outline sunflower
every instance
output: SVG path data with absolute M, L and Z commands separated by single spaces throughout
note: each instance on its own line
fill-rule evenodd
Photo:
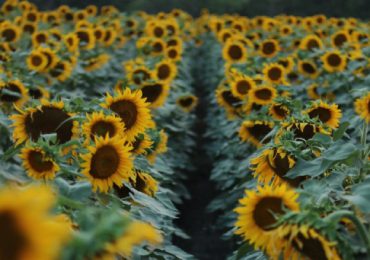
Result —
M 250 77 L 245 75 L 238 74 L 230 80 L 229 81 L 229 82 L 233 96 L 237 97 L 241 99 L 246 98 L 244 97 L 248 96 L 248 92 L 252 89 L 256 87 L 255 81 Z
M 347 60 L 345 56 L 341 54 L 341 52 L 337 50 L 333 50 L 335 51 L 330 51 L 325 53 L 321 58 L 322 61 L 324 66 L 324 69 L 329 72 L 340 72 L 345 70 L 347 62 Z
M 72 64 L 67 61 L 60 61 L 56 63 L 56 64 L 49 72 L 50 76 L 62 82 L 66 80 L 71 76 L 72 72 Z
M 83 65 L 84 70 L 88 72 L 94 71 L 101 68 L 106 64 L 108 63 L 111 58 L 110 55 L 104 53 L 97 56 L 86 61 L 86 64 Z
M 45 100 L 41 100 L 41 105 L 35 108 L 28 108 L 20 114 L 16 114 L 11 116 L 13 123 L 14 130 L 13 134 L 13 138 L 17 144 L 19 144 L 30 139 L 36 142 L 42 134 L 47 134 L 56 133 L 58 143 L 62 144 L 67 142 L 78 135 L 78 122 L 72 119 L 73 114 L 68 113 L 64 109 L 64 104 L 62 101 L 58 102 L 49 102 Z
M 32 99 L 40 100 L 43 99 L 48 99 L 50 98 L 50 94 L 48 90 L 43 87 L 39 86 L 40 87 L 32 88 L 28 89 L 29 94 Z
M 278 228 L 279 237 L 280 237 L 284 240 L 284 244 L 281 250 L 275 252 L 275 257 L 281 254 L 284 255 L 284 259 L 311 259 L 336 260 L 340 260 L 341 258 L 338 254 L 336 247 L 336 243 L 328 241 L 326 238 L 315 229 L 305 225 L 288 225 L 283 225 Z
M 252 166 L 251 169 L 254 171 L 253 176 L 258 179 L 258 181 L 267 185 L 271 184 L 274 185 L 279 185 L 283 183 L 287 183 L 294 187 L 298 186 L 306 177 L 300 177 L 292 179 L 285 177 L 287 172 L 294 167 L 295 163 L 294 157 L 287 152 L 281 148 L 270 148 L 265 150 L 258 156 L 252 159 L 250 162 Z
M 216 89 L 216 96 L 218 104 L 222 107 L 229 111 L 241 108 L 242 104 L 240 99 L 234 96 L 230 90 L 224 87 L 220 87 Z
M 104 42 L 105 47 L 108 47 L 112 45 L 116 40 L 118 36 L 117 32 L 112 28 L 107 28 L 105 31 L 103 39 L 102 37 L 103 44 Z
M 316 65 L 313 61 L 307 60 L 303 60 L 305 61 L 300 60 L 299 62 L 298 60 L 298 71 L 305 76 L 306 76 L 313 79 L 317 78 L 318 74 L 319 76 L 319 71 Z
M 177 66 L 171 60 L 167 59 L 163 60 L 159 63 L 156 64 L 155 69 L 155 74 L 158 81 L 165 83 L 169 83 L 176 77 L 177 73 Z
M 332 128 L 337 128 L 339 125 L 340 119 L 342 115 L 341 111 L 338 107 L 338 105 L 334 104 L 330 105 L 320 100 L 320 101 L 314 103 L 310 108 L 305 111 L 309 116 L 311 118 L 316 118 L 316 117 L 324 124 Z
M 133 168 L 133 163 L 130 151 L 132 147 L 126 143 L 126 140 L 120 136 L 110 137 L 107 135 L 104 137 L 95 137 L 95 143 L 92 145 L 87 147 L 89 153 L 81 155 L 81 157 L 84 162 L 81 164 L 82 168 L 82 172 L 90 181 L 95 192 L 99 189 L 102 192 L 107 192 L 115 184 L 120 187 L 122 186 L 122 181 L 129 181 L 129 178 L 133 177 L 132 166 Z
M 118 116 L 112 115 L 106 115 L 101 111 L 99 112 L 95 112 L 86 115 L 86 122 L 82 126 L 83 133 L 86 137 L 86 141 L 88 142 L 96 137 L 105 137 L 107 134 L 109 137 L 122 136 L 124 132 L 124 124 Z
M 150 224 L 138 221 L 135 221 L 130 223 L 128 227 L 121 236 L 112 242 L 108 243 L 103 251 L 106 251 L 108 255 L 111 255 L 112 257 L 107 259 L 116 259 L 116 255 L 118 255 L 122 258 L 126 259 L 130 259 L 133 251 L 134 247 L 146 242 L 153 245 L 157 245 L 161 243 L 163 239 L 161 235 L 158 230 L 157 230 Z
M 19 108 L 23 106 L 28 100 L 29 98 L 28 91 L 21 81 L 17 80 L 11 80 L 13 81 L 5 82 L 0 82 L 0 101 L 1 103 L 14 105 Z
M 168 135 L 163 131 L 165 130 L 161 130 L 160 132 L 159 130 L 157 141 L 153 143 L 153 148 L 152 152 L 147 155 L 147 158 L 150 164 L 154 164 L 157 156 L 158 155 L 166 152 L 167 150 Z
M 180 61 L 182 57 L 181 56 L 182 53 L 180 48 L 176 47 L 169 47 L 171 48 L 167 48 L 165 54 L 166 58 L 167 58 L 174 61 Z
M 42 44 L 46 44 L 47 43 L 49 38 L 49 34 L 45 31 L 40 31 L 33 33 L 32 38 L 32 44 L 34 48 L 38 47 Z
M 271 58 L 275 56 L 280 50 L 279 42 L 277 40 L 273 39 L 265 39 L 261 44 L 259 50 L 260 55 L 263 57 L 267 58 Z
M 310 85 L 309 85 L 307 89 L 307 94 L 310 99 L 319 99 L 321 98 L 319 93 L 318 92 L 318 88 L 319 88 L 318 84 L 314 83 Z
M 157 182 L 150 174 L 137 170 L 134 173 L 134 177 L 130 178 L 129 182 L 130 182 L 131 186 L 136 190 L 146 194 L 147 195 L 153 197 L 157 191 L 158 190 L 158 186 Z M 124 198 L 129 196 L 131 190 L 124 185 L 120 187 L 114 185 L 114 188 L 116 193 L 120 198 Z
M 24 33 L 29 33 L 31 36 L 37 29 L 37 25 L 33 23 L 23 23 L 21 26 L 23 34 Z
M 276 62 L 284 67 L 286 72 L 288 73 L 292 72 L 295 64 L 293 57 L 289 56 L 287 57 L 285 57 L 278 60 L 278 61 Z
M 0 191 L 0 230 L 3 230 L 0 234 L 0 259 L 56 259 L 60 254 L 62 247 L 69 238 L 71 229 L 66 222 L 60 221 L 58 217 L 50 214 L 54 201 L 53 192 L 44 186 L 34 187 L 31 186 L 24 189 L 10 188 L 5 188 Z
M 5 24 L 0 27 L 0 38 L 4 41 L 9 43 L 13 43 L 18 41 L 20 37 L 21 33 L 21 29 L 17 26 L 13 24 L 9 23 L 3 23 Z
M 265 138 L 271 131 L 273 128 L 274 124 L 273 122 L 256 120 L 252 121 L 253 120 L 248 120 L 243 122 L 239 130 L 239 135 L 241 139 L 241 140 L 250 142 L 257 147 L 260 147 L 270 141 L 270 138 Z
M 69 52 L 76 52 L 78 50 L 79 46 L 79 39 L 77 35 L 73 33 L 70 33 L 64 36 L 64 42 Z
M 260 86 L 250 90 L 248 94 L 249 99 L 250 101 L 259 105 L 266 105 L 272 103 L 275 98 L 276 98 L 278 94 L 276 89 L 273 87 L 269 86 L 265 85 L 267 86 Z
M 179 97 L 176 101 L 176 104 L 183 110 L 186 112 L 190 112 L 191 111 L 196 107 L 198 102 L 198 98 L 196 96 L 192 95 L 187 95 Z
M 331 133 L 325 130 L 320 126 L 312 123 L 300 122 L 284 122 L 281 128 L 277 134 L 276 137 L 275 142 L 279 142 L 280 135 L 287 130 L 293 132 L 295 140 L 296 139 L 301 139 L 308 140 L 312 138 L 317 133 L 327 134 Z
M 356 99 L 355 103 L 354 104 L 356 113 L 368 123 L 370 122 L 370 92 L 368 92 L 367 95 L 361 98 Z
M 284 105 L 279 103 L 272 103 L 269 109 L 269 113 L 271 116 L 277 120 L 283 120 L 290 114 L 290 110 Z
M 143 86 L 139 89 L 142 91 L 142 97 L 146 99 L 146 102 L 150 104 L 149 107 L 153 108 L 157 108 L 163 105 L 168 97 L 170 88 L 168 84 L 162 83 L 148 83 Z
M 275 251 L 283 247 L 283 239 L 278 239 L 278 228 L 276 225 L 279 217 L 288 211 L 299 211 L 299 204 L 296 202 L 298 195 L 295 191 L 290 189 L 287 185 L 283 184 L 275 187 L 269 186 L 258 186 L 256 191 L 250 190 L 245 190 L 245 197 L 239 200 L 240 206 L 234 210 L 238 215 L 235 225 L 238 228 L 235 233 L 242 236 L 244 240 L 253 245 L 254 245 L 255 249 L 260 249 L 266 251 L 267 253 Z
M 48 64 L 48 59 L 46 55 L 44 55 L 44 53 L 39 50 L 35 49 L 37 50 L 33 50 L 27 58 L 27 64 L 29 69 L 34 71 L 41 72 L 45 71 L 46 68 Z
M 139 86 L 142 85 L 150 80 L 155 77 L 151 71 L 147 68 L 146 67 L 141 65 L 134 69 L 128 71 L 128 77 L 131 82 Z
M 138 135 L 137 135 L 134 141 L 131 142 L 132 150 L 130 151 L 134 154 L 138 155 L 142 154 L 146 154 L 153 144 L 154 143 L 146 133 L 142 133 Z
M 49 158 L 41 148 L 33 147 L 24 147 L 21 151 L 20 157 L 23 161 L 23 166 L 26 170 L 28 175 L 29 176 L 36 179 L 43 179 L 50 180 L 54 178 L 56 174 L 59 170 L 59 166 L 54 162 L 52 158 Z
M 240 63 L 246 61 L 247 55 L 247 51 L 243 44 L 241 42 L 227 41 L 225 45 L 223 47 L 222 53 L 224 60 L 225 60 L 230 63 Z
M 47 65 L 46 63 L 45 71 L 47 71 L 55 67 L 58 62 L 58 58 L 53 50 L 47 47 L 44 47 L 36 49 L 41 53 L 46 56 L 47 60 Z
M 323 44 L 321 40 L 317 35 L 311 34 L 312 35 L 308 35 L 303 38 L 300 43 L 300 49 L 305 50 L 312 51 L 317 49 L 321 49 L 323 48 Z
M 282 65 L 275 63 L 271 63 L 269 64 L 265 64 L 263 70 L 263 72 L 265 80 L 266 81 L 273 84 L 287 84 L 286 79 L 286 73 L 285 69 Z
M 89 50 L 94 48 L 95 46 L 96 41 L 93 29 L 85 28 L 81 28 L 75 31 L 75 33 L 79 40 L 79 47 L 84 50 Z
M 143 132 L 148 128 L 152 126 L 153 124 L 149 108 L 149 103 L 146 103 L 141 91 L 131 91 L 128 87 L 123 91 L 118 91 L 115 96 L 107 95 L 105 102 L 102 107 L 109 109 L 119 115 L 125 125 L 125 129 L 124 133 L 128 141 L 133 141 L 138 134 Z
M 151 53 L 156 56 L 159 55 L 161 55 L 166 48 L 166 42 L 163 40 L 159 38 L 158 38 L 151 41 L 151 48 L 152 52 Z
M 333 47 L 340 48 L 345 44 L 349 42 L 350 42 L 351 38 L 350 34 L 346 30 L 342 30 L 335 33 L 331 36 L 331 40 Z

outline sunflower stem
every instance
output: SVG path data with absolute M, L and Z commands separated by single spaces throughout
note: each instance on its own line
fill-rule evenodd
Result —
M 343 218 L 347 218 L 351 220 L 351 222 L 355 225 L 357 230 L 358 230 L 359 235 L 364 243 L 366 248 L 368 258 L 369 256 L 370 258 L 370 238 L 369 236 L 366 228 L 356 215 L 352 212 L 347 210 L 339 210 L 329 215 L 326 219 L 329 223 L 339 222 L 338 221 Z

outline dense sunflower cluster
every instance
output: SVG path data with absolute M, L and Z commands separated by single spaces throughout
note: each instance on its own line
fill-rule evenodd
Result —
M 142 12 L 127 14 L 111 6 L 96 7 L 92 5 L 80 10 L 63 5 L 54 10 L 40 11 L 37 6 L 27 1 L 7 0 L 2 4 L 0 14 L 0 108 L 1 112 L 0 181 L 2 188 L 0 192 L 0 259 L 123 259 L 140 258 L 183 259 L 191 257 L 172 243 L 172 236 L 187 236 L 173 224 L 178 213 L 174 203 L 180 203 L 187 192 L 181 181 L 183 170 L 188 168 L 194 135 L 191 130 L 195 117 L 190 113 L 197 105 L 197 97 L 192 94 L 191 51 L 196 45 L 193 39 L 196 34 L 195 23 L 190 15 L 180 10 L 152 15 Z
M 370 27 L 368 22 L 352 18 L 331 18 L 321 15 L 307 17 L 285 16 L 268 17 L 262 16 L 250 18 L 233 15 L 216 16 L 205 12 L 197 22 L 202 34 L 204 52 L 210 50 L 205 56 L 208 66 L 203 72 L 211 106 L 208 118 L 208 135 L 212 140 L 208 150 L 214 161 L 214 167 L 211 177 L 217 184 L 221 193 L 208 208 L 221 214 L 217 224 L 226 232 L 225 237 L 230 240 L 233 233 L 243 238 L 237 244 L 239 248 L 234 254 L 235 259 L 357 259 L 370 256 L 368 225 L 370 209 L 367 205 L 369 164 L 369 146 L 366 142 L 368 135 L 367 127 L 370 113 L 369 84 Z

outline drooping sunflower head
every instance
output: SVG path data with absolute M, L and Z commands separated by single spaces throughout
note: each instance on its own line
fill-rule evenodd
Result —
M 105 137 L 107 134 L 109 137 L 122 136 L 124 133 L 124 124 L 121 119 L 121 118 L 115 115 L 106 115 L 102 112 L 94 112 L 86 116 L 86 122 L 82 125 L 82 129 L 87 141 L 88 142 L 96 137 Z
M 237 97 L 241 99 L 247 97 L 250 90 L 256 87 L 255 81 L 250 77 L 245 75 L 241 75 L 239 74 L 229 80 L 229 82 L 233 96 Z
M 125 127 L 125 135 L 128 141 L 133 141 L 138 133 L 144 133 L 146 129 L 152 126 L 153 124 L 149 107 L 149 103 L 146 103 L 141 91 L 132 91 L 128 88 L 124 89 L 126 90 L 116 92 L 114 96 L 108 94 L 102 106 L 112 111 L 118 115 L 124 123 Z
M 23 106 L 28 100 L 29 98 L 28 91 L 21 81 L 17 80 L 11 80 L 13 81 L 5 82 L 0 82 L 0 102 L 3 104 L 12 106 L 14 105 L 19 108 Z
M 147 154 L 149 150 L 152 146 L 154 142 L 150 139 L 149 135 L 145 133 L 144 133 L 136 136 L 135 140 L 131 142 L 132 149 L 131 152 L 138 155 L 141 154 Z
M 318 74 L 319 76 L 319 71 L 316 65 L 313 61 L 307 60 L 300 60 L 298 63 L 298 71 L 305 76 L 313 79 L 317 78 Z
M 304 37 L 300 43 L 300 49 L 304 50 L 313 51 L 316 49 L 321 49 L 323 48 L 323 44 L 321 39 L 316 35 L 315 34 L 311 34 Z
M 28 89 L 29 94 L 31 98 L 37 100 L 48 99 L 50 98 L 50 94 L 48 90 L 45 88 L 41 86 L 34 88 L 32 88 Z
M 95 143 L 87 148 L 89 152 L 81 156 L 84 162 L 81 164 L 82 168 L 82 172 L 88 179 L 91 183 L 94 191 L 100 190 L 102 192 L 106 192 L 113 187 L 113 183 L 119 187 L 123 186 L 122 181 L 128 181 L 133 175 L 132 170 L 133 164 L 131 154 L 132 147 L 128 145 L 125 139 L 120 136 L 116 136 L 111 138 L 107 135 L 104 137 L 95 137 Z
M 275 98 L 277 97 L 278 93 L 276 89 L 274 87 L 266 85 L 267 86 L 259 86 L 250 90 L 248 94 L 249 101 L 260 105 L 266 105 L 272 103 Z
M 269 114 L 274 118 L 277 120 L 284 120 L 288 115 L 289 117 L 290 112 L 289 108 L 286 106 L 280 103 L 274 103 L 276 102 L 272 103 L 269 109 Z
M 57 137 L 57 143 L 63 144 L 69 141 L 78 135 L 78 122 L 72 119 L 73 115 L 65 111 L 63 102 L 53 102 L 51 103 L 45 100 L 41 100 L 41 105 L 36 108 L 28 108 L 21 114 L 15 114 L 10 117 L 13 121 L 13 125 L 14 129 L 13 136 L 14 141 L 18 144 L 28 140 L 37 141 L 41 135 L 55 133 Z
M 128 76 L 129 80 L 133 83 L 139 86 L 142 85 L 147 82 L 151 79 L 155 77 L 156 76 L 152 74 L 154 73 L 144 66 L 140 66 L 136 68 L 129 71 Z
M 168 83 L 170 82 L 176 77 L 177 73 L 177 67 L 175 63 L 168 59 L 166 59 L 157 64 L 156 65 L 155 70 L 156 78 L 161 82 Z
M 146 102 L 149 103 L 149 107 L 153 108 L 157 108 L 162 106 L 165 102 L 169 94 L 170 88 L 170 86 L 166 83 L 162 83 L 158 82 L 156 83 L 148 83 L 141 87 L 140 89 L 142 93 L 142 97 L 145 98 Z
M 364 97 L 356 99 L 355 104 L 354 102 L 355 108 L 355 112 L 363 119 L 368 123 L 370 122 L 370 92 L 368 92 Z
M 321 58 L 325 70 L 329 72 L 339 72 L 345 70 L 347 62 L 347 60 L 345 56 L 341 54 L 341 52 L 337 50 L 333 50 L 335 51 L 329 51 L 324 54 Z
M 281 65 L 276 63 L 272 63 L 268 64 L 265 64 L 263 71 L 264 77 L 267 82 L 274 84 L 287 84 L 286 79 L 286 72 L 285 68 Z
M 49 75 L 53 78 L 58 80 L 62 82 L 66 80 L 71 76 L 72 70 L 72 65 L 70 62 L 66 61 L 58 61 L 55 66 L 49 71 Z
M 189 112 L 193 110 L 196 106 L 198 102 L 198 98 L 196 96 L 192 95 L 187 95 L 179 97 L 176 101 L 176 104 L 182 109 L 187 112 Z
M 227 41 L 223 47 L 222 53 L 224 60 L 230 63 L 241 63 L 245 61 L 247 57 L 247 51 L 245 47 L 241 42 Z
M 314 228 L 304 225 L 299 225 L 287 224 L 279 227 L 279 236 L 284 239 L 283 246 L 281 251 L 276 251 L 271 255 L 277 256 L 282 254 L 285 259 L 298 259 L 302 258 L 306 259 L 339 260 L 341 259 L 337 251 L 336 247 L 336 243 L 328 240 Z
M 275 142 L 279 143 L 280 137 L 287 130 L 292 132 L 294 136 L 294 139 L 302 139 L 307 141 L 308 140 L 312 138 L 317 133 L 327 134 L 326 135 L 330 134 L 330 131 L 327 131 L 324 129 L 319 125 L 314 123 L 310 123 L 302 121 L 303 122 L 297 121 L 298 122 L 292 121 L 294 122 L 284 122 L 282 125 L 275 138 Z
M 291 56 L 287 56 L 289 57 L 285 57 L 278 60 L 277 63 L 283 66 L 287 74 L 293 71 L 294 65 L 295 65 L 294 58 Z
M 0 228 L 2 231 L 0 234 L 0 259 L 53 259 L 57 258 L 63 246 L 69 238 L 71 229 L 68 223 L 59 220 L 58 216 L 53 216 L 50 212 L 54 202 L 53 192 L 44 186 L 31 186 L 24 189 L 18 189 L 14 187 L 3 188 L 0 192 Z
M 239 200 L 239 206 L 234 211 L 239 215 L 235 225 L 238 229 L 235 233 L 242 236 L 244 240 L 245 240 L 252 244 L 256 249 L 260 249 L 268 252 L 274 252 L 274 250 L 283 246 L 283 242 L 282 239 L 277 239 L 277 234 L 278 228 L 277 226 L 278 218 L 283 215 L 288 211 L 299 211 L 299 206 L 297 202 L 298 195 L 295 191 L 290 189 L 287 185 L 282 184 L 274 187 L 266 185 L 267 186 L 258 186 L 256 191 L 250 190 L 245 190 L 245 197 Z
M 144 193 L 149 196 L 153 197 L 157 191 L 158 189 L 158 184 L 156 180 L 149 174 L 145 172 L 139 171 L 141 170 L 136 170 L 134 173 L 134 177 L 130 179 L 130 183 L 134 189 L 143 193 Z M 123 189 L 128 189 L 124 186 L 120 187 L 122 188 L 117 187 L 115 188 L 117 193 L 123 195 L 129 192 L 126 191 L 126 193 Z
M 20 157 L 23 161 L 23 166 L 27 172 L 27 175 L 35 179 L 44 179 L 49 180 L 55 178 L 56 173 L 59 171 L 59 167 L 53 159 L 46 155 L 46 154 L 41 148 L 35 147 L 24 147 L 21 151 Z
M 241 108 L 242 104 L 240 99 L 234 96 L 233 95 L 230 89 L 220 86 L 222 87 L 217 88 L 216 91 L 216 96 L 217 102 L 219 105 L 227 110 L 227 112 L 235 111 Z
M 260 147 L 270 141 L 270 138 L 265 138 L 271 131 L 273 128 L 274 124 L 273 122 L 265 121 L 253 120 L 255 121 L 249 120 L 248 120 L 243 122 L 239 130 L 239 135 L 241 139 L 241 140 L 250 142 L 257 147 Z
M 279 42 L 277 40 L 273 39 L 267 39 L 262 42 L 260 47 L 259 48 L 259 54 L 263 57 L 267 58 L 271 58 L 275 56 L 280 50 Z
M 89 28 L 80 28 L 76 30 L 75 33 L 79 40 L 79 48 L 85 50 L 89 50 L 94 48 L 96 43 L 96 39 L 94 34 L 94 30 Z
M 332 128 L 337 128 L 339 125 L 340 119 L 342 115 L 341 111 L 336 104 L 332 104 L 330 105 L 320 100 L 320 101 L 314 103 L 304 112 L 307 113 L 310 118 L 318 118 L 323 124 L 328 126 Z

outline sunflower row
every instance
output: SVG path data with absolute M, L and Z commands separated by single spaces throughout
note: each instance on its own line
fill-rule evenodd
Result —
M 33 4 L 27 1 L 6 0 L 0 8 L 0 67 L 1 153 L 0 227 L 6 231 L 0 242 L 0 259 L 94 259 L 139 258 L 143 257 L 156 258 L 186 259 L 191 256 L 171 243 L 173 236 L 187 237 L 172 221 L 179 215 L 174 203 L 179 203 L 187 193 L 181 181 L 184 177 L 180 174 L 189 164 L 194 135 L 190 130 L 195 118 L 190 112 L 197 104 L 197 97 L 192 94 L 191 60 L 194 43 L 192 39 L 195 34 L 192 18 L 184 12 L 177 10 L 165 14 L 151 15 L 141 12 L 130 14 L 121 12 L 112 6 L 97 7 L 92 5 L 79 11 L 64 5 L 55 10 L 41 11 Z
M 209 65 L 204 71 L 210 108 L 207 120 L 209 128 L 207 136 L 212 139 L 208 151 L 214 162 L 211 178 L 219 188 L 220 194 L 209 206 L 209 210 L 219 212 L 221 216 L 216 224 L 225 232 L 225 239 L 231 240 L 234 234 L 243 239 L 236 242 L 232 259 L 355 259 L 369 257 L 368 208 L 363 204 L 368 193 L 361 189 L 368 189 L 369 157 L 369 145 L 365 143 L 368 136 L 367 126 L 370 119 L 370 105 L 369 79 L 370 29 L 368 23 L 354 18 L 329 18 L 323 15 L 307 17 L 285 16 L 251 18 L 227 15 L 217 16 L 206 12 L 198 19 L 198 25 L 203 34 L 204 49 L 212 50 L 205 54 Z

